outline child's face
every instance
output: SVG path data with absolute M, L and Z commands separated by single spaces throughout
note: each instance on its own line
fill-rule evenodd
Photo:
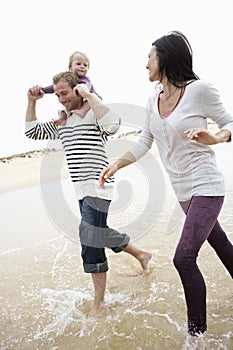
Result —
M 70 69 L 72 71 L 79 77 L 81 77 L 85 76 L 88 70 L 89 66 L 89 64 L 86 58 L 79 54 L 76 54 L 73 59 Z

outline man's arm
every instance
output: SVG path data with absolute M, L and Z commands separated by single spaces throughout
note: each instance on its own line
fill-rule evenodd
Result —
M 55 139 L 59 138 L 58 137 L 57 127 L 53 124 L 53 121 L 46 122 L 42 123 L 37 122 L 36 109 L 36 101 L 44 96 L 44 93 L 41 87 L 37 86 L 34 87 L 29 89 L 27 94 L 28 98 L 28 104 L 27 106 L 25 119 L 26 125 L 26 130 L 25 135 L 29 138 L 36 140 Z
M 36 113 L 36 101 L 44 96 L 44 93 L 40 86 L 36 86 L 29 89 L 27 94 L 28 98 L 28 103 L 26 111 L 25 121 L 28 122 L 35 121 L 37 120 Z
M 86 99 L 90 107 L 98 120 L 102 118 L 108 113 L 110 109 L 99 100 L 97 96 L 93 93 L 91 93 L 85 84 L 79 84 L 74 88 L 74 92 L 77 91 L 82 97 Z

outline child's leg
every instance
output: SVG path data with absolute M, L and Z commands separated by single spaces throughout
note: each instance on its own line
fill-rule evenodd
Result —
M 54 121 L 54 125 L 60 125 L 64 126 L 66 122 L 67 118 L 67 116 L 65 112 L 64 111 L 60 111 L 59 118 L 55 120 Z
M 82 119 L 90 109 L 90 107 L 87 101 L 85 101 L 82 107 L 78 109 L 72 111 L 72 114 L 75 114 L 81 117 Z

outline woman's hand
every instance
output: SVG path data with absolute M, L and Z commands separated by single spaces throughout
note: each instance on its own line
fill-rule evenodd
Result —
M 99 180 L 100 185 L 104 190 L 105 186 L 104 185 L 106 180 L 112 176 L 116 173 L 116 171 L 133 163 L 136 161 L 133 155 L 130 151 L 127 151 L 123 156 L 119 158 L 113 163 L 107 167 L 103 169 L 100 175 Z
M 211 145 L 216 144 L 220 142 L 222 142 L 221 139 L 220 135 L 211 133 L 211 132 L 205 129 L 197 128 L 191 128 L 193 129 L 189 129 L 184 132 L 188 137 L 190 139 L 205 145 Z
M 103 189 L 105 188 L 105 184 L 106 180 L 115 174 L 115 173 L 118 169 L 117 165 L 114 163 L 112 164 L 107 167 L 103 169 L 100 175 L 99 180 L 100 185 Z

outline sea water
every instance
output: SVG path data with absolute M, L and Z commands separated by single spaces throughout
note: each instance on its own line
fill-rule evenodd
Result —
M 154 213 L 150 213 L 151 206 L 145 210 L 147 203 L 140 194 L 141 201 L 131 193 L 130 198 L 122 212 L 119 212 L 119 199 L 114 203 L 109 215 L 109 225 L 117 229 L 129 228 L 135 244 L 145 249 L 151 250 L 153 254 L 149 276 L 142 276 L 140 267 L 137 261 L 125 253 L 116 254 L 107 249 L 109 265 L 105 305 L 96 318 L 88 320 L 87 315 L 93 300 L 93 288 L 90 276 L 83 272 L 77 230 L 74 226 L 80 221 L 73 190 L 68 180 L 64 180 L 61 185 L 65 200 L 70 210 L 68 218 L 73 218 L 67 225 L 67 230 L 54 222 L 54 213 L 46 201 L 44 190 L 38 187 L 16 191 L 1 196 L 0 201 L 2 215 L 0 267 L 1 271 L 0 298 L 0 350 L 31 350 L 84 350 L 88 349 L 119 350 L 141 350 L 222 349 L 233 350 L 233 303 L 232 280 L 208 244 L 204 244 L 199 255 L 198 263 L 206 281 L 207 291 L 207 312 L 208 332 L 205 337 L 189 337 L 186 332 L 186 310 L 183 289 L 178 275 L 173 265 L 172 260 L 182 226 L 183 218 L 177 207 L 173 193 L 167 185 L 164 197 Z M 227 175 L 227 195 L 219 220 L 233 242 L 233 199 L 232 176 Z M 143 193 L 149 198 L 140 175 L 130 176 L 141 183 Z M 51 183 L 51 191 L 58 187 L 56 183 Z M 150 221 L 151 214 L 156 215 L 156 220 Z

